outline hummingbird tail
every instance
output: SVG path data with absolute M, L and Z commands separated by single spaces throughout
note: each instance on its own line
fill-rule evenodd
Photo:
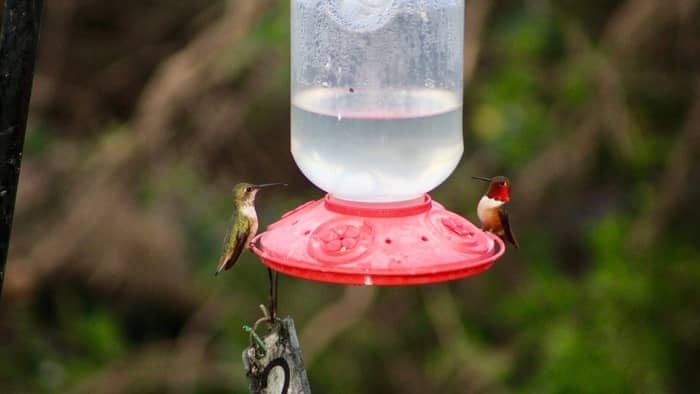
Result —
M 216 271 L 213 276 L 216 276 L 223 271 L 227 270 L 233 266 L 233 263 L 230 263 L 230 259 L 227 259 L 226 256 L 222 256 Z

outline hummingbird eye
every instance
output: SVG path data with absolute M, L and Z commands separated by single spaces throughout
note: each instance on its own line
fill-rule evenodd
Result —
M 247 192 L 251 192 L 252 191 L 252 187 L 246 187 L 245 191 Z

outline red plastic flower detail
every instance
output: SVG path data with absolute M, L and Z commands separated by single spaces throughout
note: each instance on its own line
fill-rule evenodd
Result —
M 346 252 L 356 247 L 361 238 L 361 231 L 359 227 L 353 225 L 339 224 L 325 230 L 319 237 L 321 245 L 325 252 L 330 253 Z

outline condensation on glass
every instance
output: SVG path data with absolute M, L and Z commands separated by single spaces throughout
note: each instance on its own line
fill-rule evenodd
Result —
M 308 179 L 320 188 L 341 199 L 366 202 L 387 202 L 408 200 L 419 197 L 442 183 L 456 167 L 463 153 L 462 112 L 464 0 L 292 0 L 292 79 L 291 150 L 296 163 Z

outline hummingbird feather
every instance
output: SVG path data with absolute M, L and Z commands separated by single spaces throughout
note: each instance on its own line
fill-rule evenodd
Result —
M 219 262 L 219 264 L 216 272 L 217 274 L 223 270 L 227 270 L 234 266 L 244 249 L 247 247 L 250 230 L 250 225 L 248 219 L 243 215 L 237 212 L 232 221 L 231 229 L 227 235 L 224 244 L 224 250 Z
M 519 249 L 518 243 L 514 236 L 510 226 L 509 219 L 509 215 L 502 206 L 498 211 L 501 222 L 503 229 L 503 233 L 501 236 L 504 240 L 509 242 Z
M 242 182 L 235 185 L 233 191 L 233 199 L 234 213 L 231 220 L 230 229 L 224 241 L 224 249 L 219 261 L 218 267 L 215 275 L 221 271 L 230 269 L 237 261 L 244 249 L 249 248 L 251 243 L 255 237 L 258 229 L 258 220 L 254 203 L 256 194 L 260 189 L 273 186 L 281 186 L 286 184 L 278 183 L 270 183 L 254 185 L 249 183 Z

